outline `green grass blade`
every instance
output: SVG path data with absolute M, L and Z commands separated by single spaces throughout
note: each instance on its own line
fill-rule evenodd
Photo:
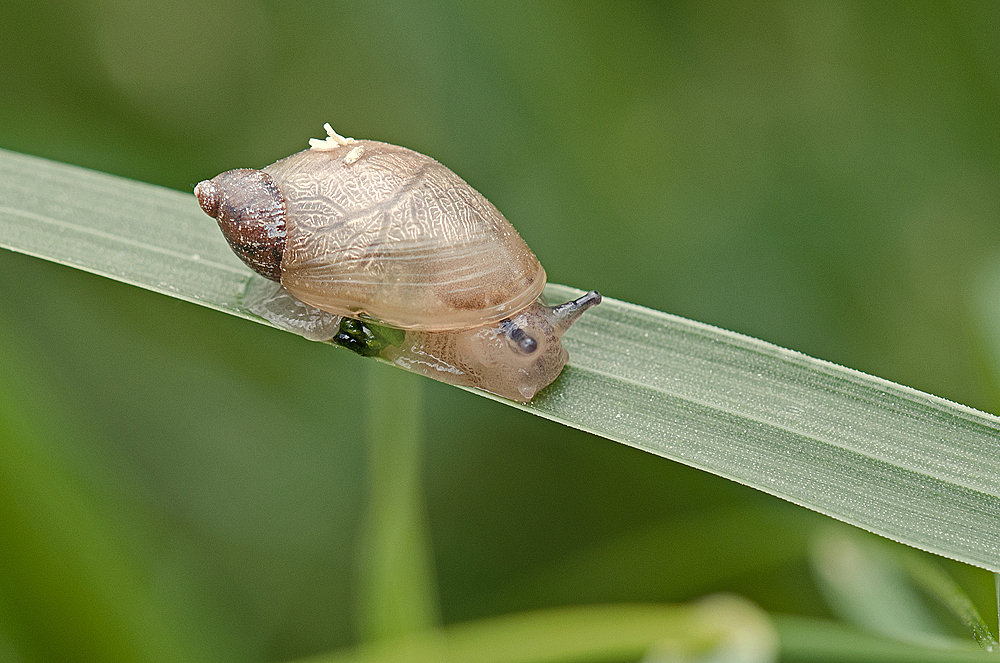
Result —
M 193 195 L 0 149 L 0 246 L 245 317 L 254 317 L 239 302 L 250 279 L 250 273 L 228 247 L 213 223 L 208 223 Z
M 371 362 L 367 378 L 366 418 L 365 427 L 368 461 L 368 488 L 361 546 L 356 556 L 357 579 L 357 600 L 356 633 L 362 642 L 393 638 L 437 626 L 440 620 L 429 533 L 423 498 L 421 475 L 422 463 L 421 389 L 419 376 Z
M 898 549 L 902 551 L 898 556 L 902 565 L 915 585 L 927 594 L 940 602 L 970 633 L 983 650 L 991 652 L 997 651 L 997 641 L 972 601 L 959 584 L 939 565 L 910 550 Z
M 965 663 L 997 661 L 995 655 L 981 650 L 970 642 L 967 649 L 936 649 L 888 638 L 841 624 L 813 618 L 789 615 L 775 617 L 774 621 L 781 643 L 782 661 L 818 662 L 867 661 L 882 663 Z
M 992 570 L 1000 568 L 1000 419 L 931 395 L 738 334 L 624 302 L 609 300 L 586 314 L 567 336 L 572 365 L 553 390 L 527 407 L 553 419 L 721 475 L 906 544 Z M 545 293 L 559 299 L 580 291 L 552 285 Z
M 771 620 L 756 606 L 738 597 L 717 595 L 687 605 L 617 604 L 560 608 L 492 617 L 412 634 L 406 637 L 365 645 L 349 650 L 300 659 L 296 663 L 573 663 L 616 661 L 670 661 L 677 663 L 728 661 L 735 663 L 767 663 L 777 660 L 778 641 Z
M 942 614 L 933 610 L 924 597 L 933 599 L 964 626 L 984 651 L 991 652 L 996 649 L 997 642 L 969 596 L 935 559 L 911 549 L 890 545 L 883 540 L 841 527 L 831 527 L 814 539 L 811 557 L 812 565 L 827 603 L 844 621 L 898 640 L 939 648 L 965 647 L 967 643 L 954 637 L 953 631 L 941 622 Z
M 558 381 L 524 410 L 721 475 L 912 546 L 1000 572 L 1000 419 L 967 407 L 731 332 L 608 298 L 566 334 L 572 362 Z M 73 266 L 258 321 L 241 302 L 242 295 L 256 282 L 230 251 L 212 222 L 202 214 L 193 196 L 22 155 L 0 151 L 0 246 Z M 561 300 L 580 291 L 550 284 L 546 295 Z

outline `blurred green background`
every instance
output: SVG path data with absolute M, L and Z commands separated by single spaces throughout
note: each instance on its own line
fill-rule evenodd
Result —
M 234 167 L 260 167 L 305 147 L 327 121 L 344 135 L 402 144 L 440 159 L 504 210 L 556 281 L 743 332 L 989 411 L 999 412 L 1000 279 L 1000 4 L 993 2 L 514 2 L 122 1 L 23 3 L 0 0 L 0 146 L 187 191 L 200 180 Z M 0 250 L 0 660 L 140 660 L 135 641 L 160 643 L 163 660 L 272 661 L 350 645 L 357 529 L 365 501 L 362 397 L 367 361 L 277 331 L 66 268 Z M 426 506 L 445 623 L 537 607 L 603 601 L 682 601 L 720 590 L 737 592 L 776 612 L 827 615 L 806 558 L 811 533 L 828 520 L 741 486 L 532 416 L 450 387 L 423 380 Z M 988 615 L 992 585 L 985 572 L 949 564 Z

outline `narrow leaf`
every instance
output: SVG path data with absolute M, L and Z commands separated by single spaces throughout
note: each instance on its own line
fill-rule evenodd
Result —
M 560 608 L 493 617 L 415 633 L 396 639 L 366 644 L 353 649 L 298 660 L 293 663 L 573 663 L 642 660 L 646 663 L 707 663 L 722 661 L 737 663 L 769 663 L 777 659 L 778 641 L 773 625 L 766 614 L 750 602 L 733 596 L 718 595 L 685 605 L 617 604 Z
M 523 408 L 536 414 L 721 475 L 917 548 L 1000 572 L 1000 419 L 930 395 L 731 332 L 606 297 L 603 304 L 584 315 L 565 337 L 572 361 L 556 383 Z M 0 246 L 73 266 L 261 322 L 245 307 L 244 296 L 260 282 L 233 256 L 212 222 L 202 214 L 193 196 L 22 155 L 0 151 Z M 582 291 L 550 284 L 546 296 L 563 300 Z
M 362 642 L 395 638 L 437 626 L 440 620 L 429 532 L 427 527 L 421 479 L 421 390 L 418 376 L 371 363 L 367 378 L 365 434 L 367 445 L 367 506 L 363 521 L 360 549 L 355 558 L 357 594 L 356 634 Z
M 906 570 L 911 580 L 927 594 L 935 598 L 957 619 L 965 626 L 976 641 L 984 651 L 993 652 L 997 650 L 998 643 L 972 601 L 959 584 L 939 565 L 910 550 L 898 549 L 906 553 L 897 555 L 901 562 L 901 567 Z
M 911 549 L 886 544 L 883 540 L 861 535 L 855 530 L 832 527 L 815 538 L 811 558 L 819 587 L 833 611 L 845 621 L 893 638 L 936 648 L 951 648 L 965 645 L 965 641 L 955 639 L 940 621 L 940 615 L 932 611 L 921 595 L 935 599 L 965 627 L 984 651 L 992 652 L 996 647 L 996 641 L 969 596 L 934 559 Z
M 527 407 L 556 420 L 718 474 L 911 546 L 993 570 L 1000 568 L 1000 419 L 965 406 L 745 336 L 628 303 L 605 299 L 605 303 L 586 314 L 567 337 L 572 364 L 553 389 Z M 557 299 L 579 291 L 552 285 L 545 292 Z

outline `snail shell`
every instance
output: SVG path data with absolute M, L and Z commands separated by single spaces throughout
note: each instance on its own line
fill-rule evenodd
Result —
M 320 310 L 371 325 L 405 330 L 404 341 L 374 348 L 355 324 L 341 343 L 364 354 L 378 354 L 402 366 L 448 382 L 472 385 L 518 400 L 529 400 L 559 374 L 568 356 L 560 341 L 563 332 L 589 307 L 601 301 L 597 292 L 555 308 L 535 303 L 545 285 L 546 273 L 528 246 L 498 210 L 456 174 L 429 157 L 395 145 L 340 137 L 327 125 L 328 138 L 260 170 L 236 169 L 200 183 L 194 190 L 204 211 L 216 219 L 231 248 L 252 270 L 279 283 L 295 300 Z

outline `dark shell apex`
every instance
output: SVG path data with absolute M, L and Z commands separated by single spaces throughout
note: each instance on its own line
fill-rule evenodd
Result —
M 272 280 L 281 281 L 281 262 L 285 247 L 286 233 L 286 206 L 284 198 L 271 176 L 259 170 L 249 169 L 236 169 L 222 173 L 215 178 L 198 183 L 194 191 L 203 210 L 210 216 L 216 219 L 225 238 L 238 257 L 254 271 Z

